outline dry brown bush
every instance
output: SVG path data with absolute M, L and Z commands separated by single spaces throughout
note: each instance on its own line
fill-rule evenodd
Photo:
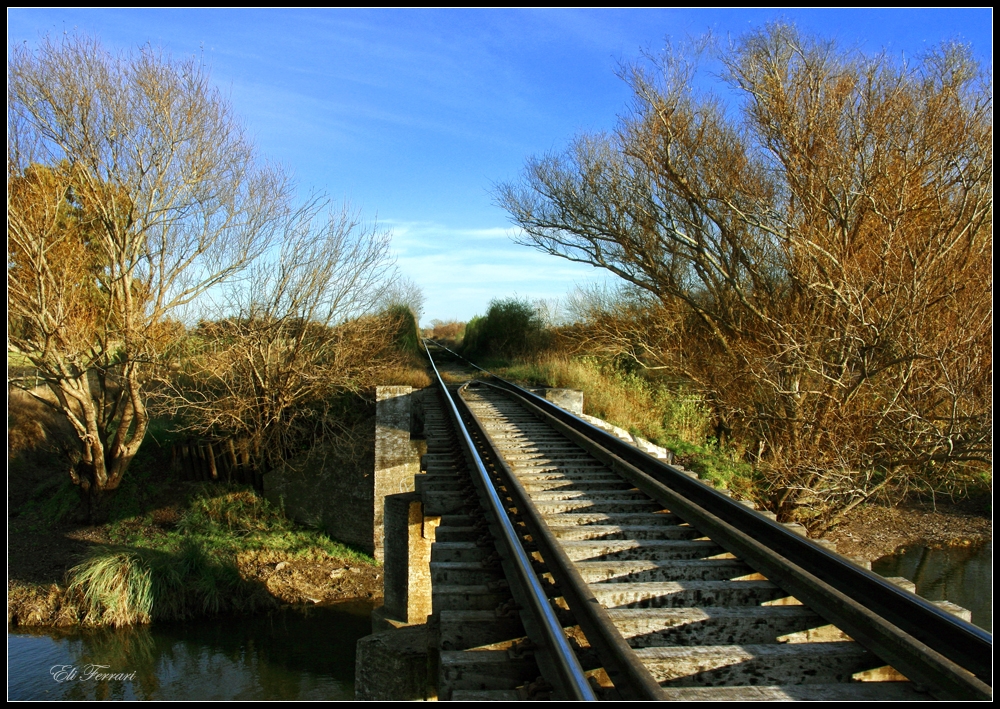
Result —
M 235 438 L 255 454 L 256 464 L 268 469 L 326 439 L 340 434 L 348 422 L 341 395 L 369 393 L 377 384 L 385 384 L 387 373 L 416 385 L 423 384 L 427 374 L 413 369 L 408 354 L 400 351 L 392 337 L 398 326 L 389 315 L 372 315 L 327 327 L 313 322 L 304 328 L 299 322 L 226 321 L 202 324 L 203 351 L 187 358 L 184 374 L 165 380 L 156 405 L 185 421 L 187 430 L 202 436 Z
M 372 390 L 387 369 L 406 369 L 412 356 L 400 343 L 408 339 L 416 349 L 414 315 L 401 304 L 378 312 L 386 288 L 396 274 L 389 250 L 390 234 L 374 225 L 362 225 L 346 207 L 319 229 L 309 221 L 301 223 L 298 238 L 285 241 L 276 263 L 264 263 L 252 270 L 253 289 L 234 284 L 226 290 L 225 306 L 229 316 L 201 324 L 183 361 L 183 371 L 162 379 L 157 406 L 181 418 L 196 434 L 233 437 L 253 451 L 257 462 L 267 470 L 342 429 L 343 394 Z
M 909 64 L 844 51 L 785 25 L 774 25 L 748 34 L 719 53 L 726 90 L 740 97 L 739 112 L 729 110 L 714 94 L 696 90 L 697 54 L 671 50 L 649 65 L 627 66 L 622 75 L 634 89 L 634 104 L 613 135 L 579 137 L 566 153 L 529 161 L 523 183 L 502 186 L 498 197 L 524 231 L 523 242 L 554 255 L 608 269 L 642 295 L 604 309 L 612 318 L 590 321 L 593 343 L 691 380 L 711 397 L 721 429 L 731 429 L 756 456 L 764 481 L 763 494 L 779 513 L 822 527 L 837 513 L 880 495 L 896 499 L 914 489 L 956 491 L 985 473 L 992 464 L 991 406 L 992 80 L 965 46 L 946 45 Z
M 378 377 L 378 385 L 390 385 L 409 386 L 415 389 L 422 389 L 432 385 L 432 381 L 424 363 L 412 362 L 390 365 L 383 368 Z
M 424 335 L 427 337 L 436 341 L 449 342 L 456 344 L 460 343 L 465 332 L 466 323 L 453 320 L 448 321 L 432 320 L 430 328 L 426 329 Z

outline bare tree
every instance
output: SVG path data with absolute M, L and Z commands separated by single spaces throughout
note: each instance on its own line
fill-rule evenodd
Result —
M 379 300 L 381 310 L 389 310 L 395 307 L 401 307 L 407 309 L 411 312 L 418 323 L 423 313 L 426 298 L 420 286 L 408 278 L 400 277 L 382 291 Z
M 174 60 L 148 47 L 120 54 L 109 53 L 95 39 L 70 35 L 57 40 L 43 39 L 37 48 L 14 46 L 8 60 L 8 350 L 30 361 L 52 394 L 39 397 L 69 420 L 79 440 L 78 456 L 69 473 L 93 503 L 119 485 L 147 430 L 146 387 L 150 371 L 177 330 L 169 317 L 214 287 L 241 274 L 271 244 L 288 212 L 289 184 L 281 171 L 262 162 L 227 100 L 211 84 L 205 69 L 197 59 Z
M 668 308 L 646 291 L 626 283 L 613 287 L 605 283 L 577 289 L 567 298 L 567 310 L 570 323 L 562 328 L 561 345 L 575 353 L 599 355 L 607 359 L 624 359 L 629 366 L 645 370 L 672 370 L 684 375 L 688 380 L 696 380 L 696 372 L 685 372 L 681 361 L 684 345 L 680 336 L 685 326 L 684 319 L 676 307 Z
M 186 420 L 188 429 L 203 435 L 230 436 L 249 448 L 258 464 L 267 469 L 341 430 L 340 412 L 332 409 L 339 395 L 372 387 L 380 373 L 399 356 L 392 338 L 399 328 L 394 315 L 384 310 L 385 292 L 392 290 L 397 274 L 389 249 L 391 234 L 375 225 L 363 225 L 348 207 L 325 216 L 316 208 L 303 211 L 291 224 L 275 257 L 262 259 L 250 271 L 250 284 L 234 283 L 224 287 L 217 320 L 201 323 L 186 354 L 182 372 L 164 379 L 157 403 Z
M 992 462 L 991 411 L 992 90 L 990 77 L 961 45 L 942 46 L 912 66 L 846 52 L 779 24 L 746 36 L 720 52 L 726 88 L 740 97 L 738 111 L 695 89 L 696 54 L 671 49 L 653 64 L 629 66 L 622 73 L 634 90 L 634 104 L 613 135 L 579 137 L 566 153 L 529 161 L 522 183 L 501 186 L 497 197 L 524 231 L 523 242 L 550 254 L 604 268 L 654 299 L 680 347 L 655 348 L 663 336 L 647 338 L 633 354 L 650 365 L 669 367 L 698 383 L 712 396 L 719 420 L 759 453 L 774 507 L 818 525 L 838 511 L 890 490 L 900 495 L 912 486 L 953 486 Z

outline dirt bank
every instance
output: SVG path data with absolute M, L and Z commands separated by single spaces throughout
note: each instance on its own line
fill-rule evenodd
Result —
M 224 607 L 235 586 L 245 597 L 239 607 L 246 610 L 284 604 L 317 604 L 353 599 L 376 599 L 382 595 L 382 569 L 352 549 L 292 523 L 253 493 L 176 479 L 171 475 L 171 449 L 152 439 L 143 445 L 120 489 L 110 501 L 107 525 L 82 525 L 78 491 L 67 484 L 67 460 L 62 452 L 76 440 L 66 421 L 41 405 L 36 397 L 47 395 L 43 389 L 33 395 L 8 387 L 8 623 L 31 625 L 76 625 L 84 617 L 82 597 L 66 593 L 67 572 L 97 550 L 122 550 L 176 560 L 187 542 L 210 561 L 201 566 L 235 568 L 243 583 L 226 584 L 226 591 L 216 591 L 211 577 L 195 578 L 187 561 L 175 565 L 180 578 L 181 591 L 203 587 L 219 596 L 216 608 Z
M 922 546 L 935 547 L 976 545 L 992 539 L 992 500 L 987 495 L 954 503 L 922 501 L 909 502 L 896 507 L 873 505 L 856 508 L 838 525 L 825 534 L 824 538 L 837 544 L 838 551 L 847 556 L 856 556 L 872 560 L 891 554 L 903 546 Z
M 84 615 L 78 595 L 67 594 L 66 587 L 66 572 L 81 561 L 91 549 L 112 543 L 107 526 L 65 524 L 42 530 L 31 519 L 8 518 L 8 625 L 69 626 L 79 624 Z M 321 554 L 303 558 L 267 549 L 249 549 L 238 553 L 233 561 L 244 581 L 261 589 L 260 607 L 285 604 L 316 604 L 355 599 L 378 599 L 382 593 L 382 569 L 378 566 Z M 175 523 L 178 514 L 176 505 L 168 505 L 155 510 L 144 518 L 144 536 L 156 535 L 159 525 L 165 530 Z
M 315 560 L 290 560 L 272 552 L 240 554 L 238 565 L 244 578 L 262 582 L 270 594 L 283 603 L 294 604 L 315 604 L 354 599 L 374 599 L 382 597 L 382 567 L 352 564 L 337 559 Z

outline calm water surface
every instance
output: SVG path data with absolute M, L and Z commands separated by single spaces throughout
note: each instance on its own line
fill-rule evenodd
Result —
M 915 582 L 917 594 L 929 600 L 947 600 L 971 611 L 974 624 L 992 633 L 992 541 L 984 545 L 975 547 L 948 547 L 941 549 L 918 547 L 906 549 L 899 553 L 881 558 L 872 563 L 872 570 L 884 576 L 901 576 Z
M 223 619 L 112 631 L 11 630 L 8 634 L 8 700 L 84 700 L 105 699 L 182 700 L 321 700 L 354 699 L 355 641 L 371 632 L 369 601 L 321 607 L 287 608 L 252 618 Z M 98 673 L 120 677 L 99 677 Z
M 353 602 L 322 607 L 288 608 L 252 618 L 223 619 L 112 631 L 11 630 L 8 634 L 8 698 L 14 700 L 83 700 L 106 699 L 183 700 L 323 700 L 354 699 L 355 641 L 370 633 L 370 602 Z M 974 623 L 992 633 L 992 542 L 982 546 L 935 549 L 915 547 L 873 562 L 873 570 L 885 576 L 903 576 L 916 583 L 918 594 L 930 600 L 948 600 L 971 610 Z

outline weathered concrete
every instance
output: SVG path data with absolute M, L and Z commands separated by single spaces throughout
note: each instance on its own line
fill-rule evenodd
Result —
M 372 537 L 373 555 L 380 562 L 383 558 L 384 510 L 385 498 L 390 495 L 414 491 L 414 476 L 420 473 L 420 452 L 411 441 L 412 418 L 411 414 L 412 388 L 408 386 L 381 386 L 376 388 L 375 453 L 373 476 L 373 522 Z
M 583 579 L 589 583 L 608 582 L 646 582 L 700 580 L 737 580 L 754 573 L 745 562 L 735 559 L 720 559 L 716 560 L 683 560 L 661 561 L 650 560 L 605 562 L 578 562 L 576 566 Z
M 364 637 L 357 642 L 355 689 L 355 698 L 361 700 L 413 700 L 436 699 L 436 693 L 429 664 L 431 660 L 428 651 L 428 628 L 424 625 L 412 625 Z
M 385 605 L 373 612 L 373 628 L 398 628 L 362 639 L 358 644 L 357 698 L 403 700 L 439 694 L 441 699 L 456 698 L 509 700 L 520 698 L 515 688 L 540 674 L 532 658 L 509 659 L 505 650 L 489 654 L 496 646 L 480 647 L 483 642 L 521 638 L 524 634 L 519 618 L 498 616 L 496 610 L 512 600 L 496 561 L 486 559 L 493 546 L 480 544 L 487 530 L 482 527 L 480 514 L 470 515 L 474 499 L 463 459 L 451 443 L 452 433 L 438 401 L 413 394 L 414 405 L 422 408 L 419 427 L 427 437 L 420 466 L 424 471 L 413 478 L 413 492 L 386 495 L 383 520 L 385 530 L 383 549 Z M 383 455 L 389 470 L 395 472 L 396 461 Z M 459 562 L 436 562 L 437 558 L 458 558 Z M 423 641 L 410 637 L 423 631 Z M 437 541 L 441 536 L 449 541 L 443 545 Z
M 607 501 L 595 501 L 591 499 L 585 499 L 537 504 L 535 506 L 538 512 L 543 516 L 573 512 L 580 513 L 610 513 L 621 512 L 625 513 L 646 512 L 655 512 L 662 509 L 662 505 L 648 498 L 642 499 Z
M 753 606 L 788 595 L 769 581 L 671 581 L 664 582 L 630 583 L 609 583 L 591 584 L 590 589 L 601 604 L 608 608 L 702 607 L 711 606 Z
M 625 430 L 601 419 L 581 413 L 576 414 L 589 423 L 610 433 L 650 455 L 671 464 L 674 457 L 673 451 L 666 449 L 638 436 L 636 436 Z
M 356 545 L 371 553 L 373 546 L 372 470 L 374 465 L 374 410 L 372 416 L 359 423 L 340 440 L 314 448 L 308 453 L 263 476 L 264 494 L 268 500 L 284 509 L 287 515 L 299 523 L 322 530 L 334 538 Z
M 430 565 L 432 577 L 432 582 L 436 585 L 456 585 L 460 586 L 477 585 L 487 582 L 500 580 L 504 577 L 499 565 L 487 565 L 481 562 L 438 562 L 432 561 Z
M 357 646 L 356 699 L 405 700 L 436 699 L 437 657 L 435 632 L 426 625 L 432 609 L 430 578 L 430 554 L 440 517 L 426 515 L 422 493 L 416 491 L 415 476 L 420 475 L 420 459 L 427 451 L 426 439 L 412 440 L 412 434 L 424 433 L 425 423 L 421 403 L 408 387 L 379 387 L 373 438 L 374 459 L 368 477 L 370 481 L 372 529 L 370 536 L 373 554 L 384 563 L 383 584 L 384 604 L 372 613 L 373 634 L 359 640 Z
M 519 701 L 522 699 L 518 690 L 513 690 L 504 689 L 500 690 L 456 690 L 451 693 L 451 701 L 465 701 L 469 702 L 488 701 L 501 701 L 508 702 Z
M 433 600 L 435 612 L 451 610 L 485 610 L 492 611 L 512 597 L 508 589 L 484 583 L 473 585 L 449 585 L 439 584 L 435 586 Z
M 505 616 L 498 616 L 494 609 L 488 610 L 439 610 L 440 631 L 440 646 L 442 650 L 462 650 L 482 647 L 514 638 L 522 637 L 525 633 L 519 617 L 516 613 Z
M 425 623 L 432 610 L 432 600 L 430 571 L 431 549 L 435 539 L 435 532 L 441 521 L 439 516 L 426 517 L 420 493 L 413 492 L 387 496 L 385 500 L 385 531 L 383 561 L 384 567 L 384 605 L 382 613 L 386 618 L 410 624 Z
M 537 474 L 532 472 L 518 477 L 527 492 L 536 492 L 565 490 L 631 490 L 630 483 L 611 473 L 604 473 L 578 474 L 572 477 L 554 475 L 546 473 Z
M 538 504 L 549 502 L 569 501 L 587 498 L 593 500 L 607 501 L 620 500 L 634 500 L 649 499 L 641 491 L 625 488 L 624 489 L 574 490 L 551 490 L 534 492 L 531 496 L 532 501 Z
M 531 388 L 529 391 L 574 414 L 579 415 L 583 415 L 583 405 L 584 399 L 583 392 L 579 390 L 560 388 Z
M 550 494 L 562 492 L 569 494 L 591 491 L 606 491 L 631 490 L 630 484 L 619 479 L 615 480 L 607 476 L 577 476 L 573 478 L 564 478 L 544 477 L 536 475 L 524 475 L 520 480 L 525 490 L 530 493 L 545 493 Z
M 412 388 L 397 386 L 376 387 L 376 402 L 371 418 L 357 424 L 351 432 L 340 440 L 325 446 L 317 446 L 307 454 L 264 476 L 264 495 L 273 503 L 284 507 L 287 514 L 298 522 L 322 529 L 336 539 L 356 545 L 381 561 L 383 556 L 384 500 L 387 495 L 409 492 L 414 489 L 413 476 L 419 473 L 421 455 L 427 449 L 424 440 L 411 440 L 411 431 L 421 427 L 419 417 L 414 416 Z
M 664 700 L 681 702 L 704 701 L 738 701 L 742 702 L 789 701 L 929 701 L 932 697 L 916 690 L 912 684 L 900 682 L 857 682 L 851 683 L 769 686 L 713 687 L 699 687 L 665 688 L 662 695 Z
M 574 561 L 650 560 L 693 559 L 707 558 L 720 553 L 724 550 L 712 541 L 704 540 L 632 540 L 561 540 L 561 546 L 569 558 Z
M 652 513 L 614 513 L 592 512 L 571 512 L 550 515 L 546 515 L 546 523 L 551 527 L 585 526 L 596 525 L 631 525 L 663 527 L 678 525 L 682 522 L 677 516 L 671 513 L 658 512 Z
M 848 682 L 855 673 L 866 671 L 879 664 L 879 659 L 856 643 L 832 642 L 826 643 L 653 647 L 636 649 L 636 654 L 659 682 L 677 686 L 781 685 L 791 684 Z
M 680 539 L 694 539 L 704 536 L 697 530 L 691 527 L 671 526 L 662 525 L 658 526 L 648 525 L 605 525 L 596 524 L 579 526 L 565 525 L 550 525 L 549 530 L 557 538 L 561 540 L 579 540 L 600 539 L 604 540 L 623 539 L 650 539 L 657 540 Z
M 479 544 L 475 541 L 460 541 L 456 542 L 437 542 L 434 546 L 432 561 L 441 562 L 481 561 L 493 553 L 493 547 Z
M 608 612 L 616 627 L 633 647 L 672 645 L 758 644 L 775 642 L 778 636 L 820 626 L 824 621 L 814 612 L 802 606 L 763 606 L 754 607 L 653 608 L 649 609 L 615 609 Z
M 460 513 L 469 506 L 469 494 L 464 491 L 427 491 L 422 494 L 424 500 L 425 514 L 441 516 Z
M 538 675 L 538 668 L 532 657 L 513 659 L 506 650 L 478 650 L 473 652 L 455 651 L 440 651 L 440 682 L 442 686 L 448 686 L 450 691 L 463 690 L 507 690 L 535 679 Z

